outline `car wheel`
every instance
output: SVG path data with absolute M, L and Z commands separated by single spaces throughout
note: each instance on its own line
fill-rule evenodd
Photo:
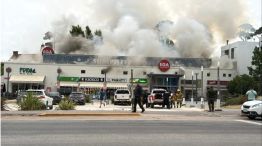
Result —
M 151 108 L 154 108 L 154 104 L 152 102 L 151 104 Z
M 253 116 L 249 115 L 248 118 L 252 120 L 253 120 L 257 117 L 255 116 Z
M 148 108 L 149 107 L 149 103 L 146 103 L 146 108 Z

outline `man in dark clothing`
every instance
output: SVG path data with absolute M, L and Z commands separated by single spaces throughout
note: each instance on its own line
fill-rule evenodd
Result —
M 209 112 L 214 112 L 214 102 L 216 99 L 216 94 L 217 96 L 216 91 L 213 90 L 213 87 L 210 87 L 207 92 L 208 104 L 209 108 Z
M 142 110 L 142 114 L 145 110 L 141 102 L 142 95 L 143 91 L 142 87 L 138 84 L 137 85 L 134 92 L 134 108 L 132 112 L 136 112 L 136 109 L 137 103 Z
M 171 94 L 169 93 L 171 92 L 166 91 L 163 95 L 163 105 L 162 106 L 164 109 L 165 105 L 166 105 L 169 110 L 170 108 L 170 104 L 169 99 Z

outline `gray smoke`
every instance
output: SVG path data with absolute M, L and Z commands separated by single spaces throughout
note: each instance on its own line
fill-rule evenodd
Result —
M 114 56 L 131 56 L 174 57 L 210 57 L 215 48 L 216 44 L 235 37 L 238 26 L 242 23 L 247 21 L 245 17 L 245 0 L 214 0 L 210 1 L 204 0 L 161 0 L 156 1 L 148 0 L 100 0 L 98 1 L 95 0 L 91 1 L 81 1 L 81 4 L 85 5 L 89 13 L 86 13 L 87 10 L 78 10 L 84 14 L 80 16 L 82 21 L 74 16 L 66 17 L 54 24 L 54 30 L 59 29 L 57 43 L 56 47 L 58 52 L 63 53 L 78 53 Z M 95 41 L 91 42 L 81 38 L 70 38 L 68 33 L 71 25 L 82 24 L 82 29 L 88 24 L 92 31 L 96 29 L 101 29 L 103 34 L 103 42 Z M 171 47 L 163 44 L 163 41 L 167 38 L 174 42 L 174 46 Z M 61 34 L 61 29 L 66 32 Z M 158 24 L 158 29 L 155 28 Z

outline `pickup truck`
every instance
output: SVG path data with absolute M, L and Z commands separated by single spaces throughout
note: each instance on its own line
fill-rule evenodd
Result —
M 154 108 L 154 105 L 161 105 L 162 107 L 163 103 L 163 96 L 166 91 L 165 89 L 152 89 L 150 94 L 147 99 L 148 101 L 146 107 L 149 107 Z

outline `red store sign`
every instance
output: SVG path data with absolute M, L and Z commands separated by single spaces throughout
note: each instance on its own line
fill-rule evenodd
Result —
M 159 69 L 163 72 L 165 72 L 169 70 L 170 68 L 170 64 L 168 60 L 164 59 L 160 61 L 158 65 Z
M 218 81 L 216 80 L 208 80 L 207 83 L 207 85 L 218 85 Z M 227 86 L 229 82 L 230 81 L 219 81 L 220 83 L 220 85 L 224 85 Z

